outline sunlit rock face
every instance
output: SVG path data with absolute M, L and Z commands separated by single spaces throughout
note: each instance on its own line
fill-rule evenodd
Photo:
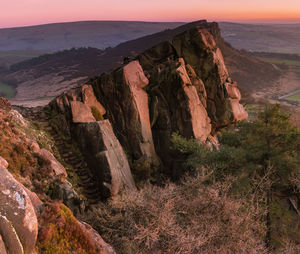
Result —
M 23 254 L 21 253 L 29 254 L 33 253 L 35 247 L 38 231 L 38 223 L 34 207 L 23 185 L 18 182 L 8 171 L 2 162 L 2 166 L 0 163 L 0 236 L 0 250 L 5 246 L 6 251 L 9 253 Z M 4 160 L 0 157 L 1 161 Z
M 214 26 L 207 30 L 203 28 L 197 27 L 176 36 L 171 40 L 161 43 L 146 51 L 122 67 L 108 74 L 104 74 L 91 80 L 88 86 L 88 92 L 84 92 L 86 88 L 77 88 L 76 92 L 72 91 L 56 99 L 52 104 L 67 115 L 70 123 L 94 122 L 95 117 L 90 110 L 97 104 L 97 109 L 111 123 L 114 133 L 125 151 L 131 165 L 138 161 L 149 161 L 154 165 L 164 164 L 168 168 L 173 161 L 170 142 L 172 133 L 176 132 L 187 138 L 194 138 L 203 143 L 207 143 L 216 147 L 218 143 L 216 136 L 219 129 L 236 122 L 247 118 L 247 113 L 239 102 L 241 98 L 237 85 L 229 76 L 221 51 L 216 45 L 214 37 L 208 30 L 215 33 Z

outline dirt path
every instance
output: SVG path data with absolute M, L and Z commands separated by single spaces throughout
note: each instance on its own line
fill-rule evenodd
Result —
M 289 93 L 285 95 L 278 98 L 280 100 L 294 95 L 298 93 L 300 93 L 300 89 L 298 90 L 297 90 L 291 93 Z
M 256 98 L 263 98 L 280 99 L 285 96 L 286 97 L 291 96 L 289 95 L 293 93 L 300 90 L 300 67 L 296 66 L 289 66 L 287 70 L 282 70 L 283 74 L 273 85 L 265 88 L 261 90 L 254 93 L 253 96 Z
M 292 105 L 289 101 L 283 99 L 299 92 L 300 92 L 300 67 L 294 66 L 289 66 L 288 70 L 283 71 L 283 75 L 273 84 L 273 86 L 268 87 L 256 92 L 256 93 L 252 94 L 254 98 L 259 98 L 257 99 L 264 98 L 269 99 L 271 103 L 280 103 L 284 109 L 290 113 L 292 122 L 300 128 L 300 107 L 296 105 Z

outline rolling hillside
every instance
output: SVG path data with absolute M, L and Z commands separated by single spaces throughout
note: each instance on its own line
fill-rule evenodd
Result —
M 209 23 L 203 20 L 189 23 L 173 29 L 167 30 L 123 43 L 113 48 L 108 48 L 105 50 L 101 50 L 94 48 L 86 48 L 74 49 L 46 55 L 11 66 L 10 72 L 2 76 L 3 81 L 17 86 L 17 94 L 14 103 L 22 104 L 26 101 L 38 100 L 39 104 L 43 104 L 62 92 L 87 80 L 104 72 L 109 71 L 122 65 L 124 60 L 132 59 L 137 55 L 159 43 L 170 40 L 174 36 L 183 32 L 193 27 L 198 26 L 205 28 L 213 34 L 224 55 L 225 61 L 233 78 L 237 80 L 242 88 L 251 92 L 264 86 L 271 82 L 279 76 L 278 72 L 271 64 L 263 62 L 257 59 L 235 49 L 229 44 L 222 39 L 220 30 L 217 23 Z
M 123 42 L 167 29 L 171 29 L 183 24 L 184 23 L 160 22 L 139 22 L 117 21 L 83 21 L 79 22 L 59 23 L 25 27 L 0 29 L 0 50 L 4 51 L 11 50 L 25 50 L 29 49 L 34 50 L 51 51 L 55 51 L 73 48 L 74 47 L 93 47 L 101 49 L 115 46 Z
M 300 39 L 300 24 L 244 24 L 224 22 L 219 23 L 222 33 L 222 37 L 227 41 L 232 44 L 232 46 L 238 49 L 244 49 L 248 51 L 252 51 L 269 52 L 279 53 L 300 54 L 300 49 L 299 45 Z

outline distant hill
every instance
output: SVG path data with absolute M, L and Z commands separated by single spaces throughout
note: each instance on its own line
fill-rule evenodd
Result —
M 219 25 L 221 29 L 222 33 L 222 37 L 227 41 L 234 47 L 238 49 L 244 49 L 248 51 L 270 52 L 279 53 L 300 54 L 300 24 L 244 24 L 224 22 L 220 22 Z
M 2 80 L 9 84 L 17 85 L 17 94 L 15 99 L 15 103 L 22 103 L 29 100 L 40 100 L 40 104 L 42 104 L 71 87 L 86 81 L 90 78 L 112 70 L 120 66 L 144 51 L 162 42 L 171 40 L 175 36 L 193 27 L 198 26 L 205 28 L 213 34 L 224 55 L 225 61 L 233 78 L 237 80 L 242 88 L 250 92 L 256 89 L 266 86 L 279 76 L 278 72 L 271 64 L 263 62 L 240 51 L 235 49 L 229 44 L 223 40 L 218 24 L 214 22 L 211 23 L 202 20 L 186 24 L 173 29 L 167 30 L 126 42 L 122 43 L 115 47 L 102 50 L 94 48 L 84 48 L 67 50 L 53 54 L 48 54 L 10 66 L 10 72 L 2 76 Z
M 0 51 L 15 50 L 22 50 L 26 49 L 48 51 L 56 51 L 73 48 L 84 47 L 93 47 L 101 49 L 115 46 L 123 42 L 167 29 L 171 29 L 183 24 L 179 22 L 158 22 L 114 21 L 82 21 L 80 22 L 59 23 L 33 26 L 12 28 L 0 29 Z

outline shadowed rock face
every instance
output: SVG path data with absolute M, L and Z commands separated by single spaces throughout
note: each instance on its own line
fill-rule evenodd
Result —
M 86 123 L 80 123 L 75 126 L 75 134 L 85 156 L 89 167 L 98 180 L 98 185 L 103 195 L 107 197 L 116 195 L 122 189 L 134 190 L 135 186 L 127 159 L 122 147 L 113 132 L 112 126 L 108 120 L 98 121 L 100 122 Z
M 217 144 L 216 134 L 219 129 L 223 127 L 247 118 L 247 113 L 239 102 L 241 96 L 236 83 L 229 76 L 221 51 L 217 46 L 212 33 L 218 35 L 213 26 L 208 30 L 198 27 L 194 28 L 174 37 L 171 41 L 163 42 L 139 55 L 135 60 L 109 74 L 104 74 L 94 79 L 90 83 L 95 94 L 90 96 L 95 105 L 94 95 L 105 110 L 105 116 L 112 124 L 114 131 L 130 160 L 131 165 L 136 161 L 148 159 L 156 166 L 160 161 L 168 168 L 173 163 L 170 148 L 170 141 L 172 133 L 176 132 L 187 138 L 195 138 L 204 143 Z M 78 94 L 82 94 L 82 88 L 76 88 L 79 92 L 75 97 L 70 93 L 56 99 L 51 105 L 55 108 L 60 108 L 61 112 L 68 116 L 69 122 L 75 122 L 74 114 L 82 118 L 82 115 L 88 116 L 84 122 L 94 122 L 89 120 L 89 115 L 83 109 L 81 114 L 70 109 L 71 101 L 80 101 L 84 107 L 91 107 L 88 100 Z M 85 141 L 77 135 L 81 143 Z

